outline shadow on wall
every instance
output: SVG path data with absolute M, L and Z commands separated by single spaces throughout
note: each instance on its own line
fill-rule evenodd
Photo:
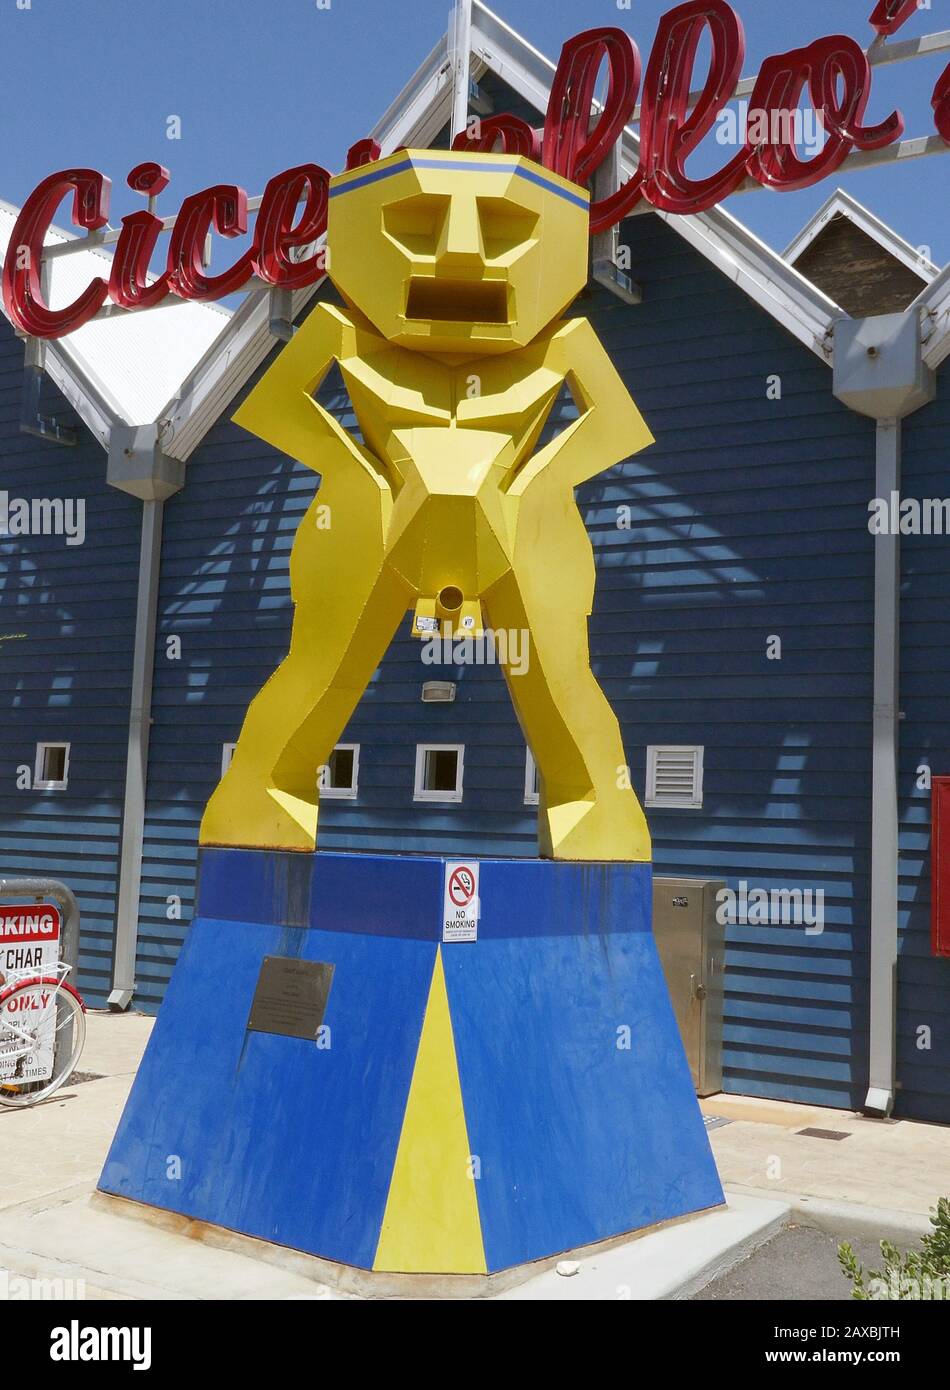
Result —
M 634 242 L 645 303 L 630 311 L 599 289 L 580 298 L 658 439 L 655 447 L 583 488 L 578 496 L 597 551 L 599 579 L 591 630 L 593 665 L 623 725 L 634 783 L 642 797 L 646 744 L 699 744 L 705 748 L 705 800 L 701 812 L 649 810 L 659 872 L 724 877 L 730 885 L 824 892 L 823 930 L 806 935 L 802 926 L 735 923 L 728 934 L 727 1071 L 729 1088 L 839 1105 L 858 1104 L 866 1081 L 870 748 L 872 545 L 864 522 L 873 474 L 872 427 L 833 401 L 828 370 L 653 218 L 623 233 Z M 221 744 L 236 739 L 247 703 L 286 652 L 290 627 L 287 563 L 295 529 L 314 493 L 314 475 L 221 423 L 190 467 L 188 493 L 169 504 L 160 625 L 149 815 L 150 888 L 158 908 L 172 878 L 188 871 L 202 807 L 220 772 Z M 324 847 L 519 854 L 534 852 L 533 812 L 524 806 L 524 746 L 499 672 L 485 667 L 423 667 L 404 626 L 343 737 L 363 744 L 358 801 L 324 804 Z M 422 809 L 412 803 L 414 745 L 421 741 L 466 743 L 463 804 Z M 458 681 L 454 705 L 422 706 L 421 681 L 441 677 Z M 166 661 L 162 644 L 179 634 L 188 662 Z M 766 368 L 782 376 L 781 398 L 766 397 Z M 769 639 L 778 637 L 781 659 L 768 658 Z M 226 535 L 207 556 L 207 536 Z
M 2 510 L 14 534 L 19 529 L 18 499 L 45 504 L 30 510 L 30 533 L 0 536 L 0 637 L 24 633 L 22 638 L 0 642 L 0 873 L 57 877 L 69 883 L 79 898 L 83 925 L 79 980 L 86 991 L 104 991 L 110 978 L 122 805 L 125 781 L 141 504 L 106 485 L 103 450 L 82 427 L 78 444 L 67 448 L 19 432 L 23 349 L 5 323 L 0 326 L 0 360 L 10 382 L 0 420 Z M 70 744 L 68 787 L 62 790 L 36 790 L 32 785 L 38 742 Z M 47 381 L 42 410 L 76 426 L 79 422 Z

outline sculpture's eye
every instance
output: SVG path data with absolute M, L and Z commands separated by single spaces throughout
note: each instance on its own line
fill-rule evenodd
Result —
M 506 199 L 479 197 L 477 201 L 483 243 L 486 260 L 499 260 L 521 250 L 534 236 L 539 218 L 537 214 Z
M 383 212 L 383 223 L 386 234 L 411 256 L 435 256 L 440 235 L 450 200 L 446 195 L 418 194 L 385 208 Z

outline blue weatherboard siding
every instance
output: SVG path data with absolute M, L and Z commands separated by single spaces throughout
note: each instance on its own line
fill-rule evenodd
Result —
M 621 720 L 635 784 L 642 796 L 647 743 L 702 743 L 706 750 L 705 805 L 700 812 L 650 812 L 657 872 L 723 876 L 733 885 L 825 889 L 824 934 L 806 937 L 802 928 L 731 927 L 727 943 L 726 1086 L 731 1090 L 844 1106 L 859 1104 L 866 1084 L 873 550 L 866 523 L 874 466 L 873 425 L 834 401 L 829 370 L 656 218 L 647 215 L 622 229 L 645 302 L 630 308 L 599 288 L 582 295 L 575 308 L 590 317 L 658 440 L 653 448 L 582 489 L 578 496 L 594 541 L 600 575 L 591 630 L 594 665 Z M 296 526 L 313 494 L 316 478 L 228 423 L 233 405 L 189 462 L 187 488 L 167 504 L 149 793 L 139 996 L 145 1007 L 158 1002 L 191 912 L 198 820 L 219 773 L 222 742 L 236 740 L 247 704 L 288 648 L 290 620 L 287 562 Z M 359 798 L 321 807 L 322 848 L 531 856 L 535 848 L 533 810 L 523 805 L 524 745 L 501 675 L 495 669 L 424 667 L 406 624 L 392 646 L 343 738 L 361 743 Z M 462 805 L 419 806 L 411 799 L 416 742 L 465 742 L 465 790 Z M 422 680 L 439 676 L 459 682 L 455 705 L 421 705 Z M 164 641 L 173 632 L 183 637 L 182 661 L 165 661 Z M 766 641 L 773 633 L 783 639 L 783 661 L 766 660 Z M 166 920 L 166 897 L 182 897 L 182 921 Z M 781 375 L 782 400 L 767 400 L 769 374 Z M 631 507 L 630 530 L 616 524 L 623 506 Z
M 64 536 L 0 537 L 0 635 L 24 633 L 26 639 L 0 643 L 0 875 L 44 875 L 63 879 L 75 890 L 81 909 L 80 987 L 90 1002 L 101 1006 L 110 988 L 122 801 L 124 792 L 141 513 L 141 503 L 105 484 L 105 452 L 81 424 L 78 446 L 61 446 L 19 432 L 24 351 L 5 318 L 0 317 L 0 488 L 14 497 L 86 499 L 86 536 L 84 545 L 67 547 Z M 72 744 L 68 788 L 54 793 L 17 789 L 17 769 L 26 764 L 32 777 L 37 741 L 67 741 Z M 47 382 L 42 409 L 65 423 L 79 424 L 63 397 Z
M 593 663 L 620 718 L 637 791 L 642 794 L 648 743 L 704 744 L 705 802 L 701 812 L 649 812 L 657 873 L 723 876 L 734 886 L 824 889 L 826 929 L 729 927 L 724 1059 L 727 1089 L 835 1105 L 859 1105 L 866 1088 L 873 551 L 865 520 L 874 485 L 874 427 L 831 397 L 831 372 L 655 216 L 639 217 L 622 228 L 644 303 L 629 307 L 598 287 L 579 298 L 658 439 L 653 448 L 579 491 L 600 572 L 591 629 Z M 0 645 L 0 873 L 56 873 L 77 889 L 83 911 L 82 986 L 101 1003 L 110 980 L 141 504 L 105 486 L 105 454 L 83 428 L 77 449 L 51 445 L 18 432 L 23 348 L 0 318 L 0 489 L 22 496 L 85 496 L 88 534 L 84 547 L 67 549 L 60 538 L 0 539 L 0 634 L 26 631 L 26 641 Z M 136 1004 L 156 1008 L 193 914 L 198 819 L 220 772 L 221 744 L 236 740 L 247 704 L 286 652 L 290 633 L 288 561 L 295 530 L 318 485 L 315 476 L 230 424 L 235 399 L 189 461 L 186 489 L 166 504 Z M 361 744 L 359 799 L 323 803 L 322 848 L 531 856 L 535 847 L 533 810 L 523 805 L 524 743 L 497 670 L 423 667 L 405 624 L 343 737 Z M 914 787 L 919 762 L 950 774 L 948 563 L 942 538 L 903 538 L 900 962 L 898 992 L 899 1112 L 950 1122 L 950 964 L 929 957 L 929 794 Z M 906 495 L 944 496 L 942 450 L 950 418 L 944 370 L 938 401 L 904 422 Z M 465 796 L 460 806 L 412 803 L 415 742 L 465 742 Z M 65 793 L 17 792 L 14 779 L 41 738 L 72 742 L 71 784 Z M 455 705 L 421 705 L 422 680 L 440 676 L 458 681 Z M 488 71 L 480 83 L 497 108 L 539 119 Z M 338 383 L 322 395 L 352 429 Z M 46 408 L 70 419 L 67 405 L 49 385 Z M 782 638 L 783 661 L 766 661 L 766 639 Z M 767 400 L 766 376 L 781 376 L 782 400 Z M 168 660 L 168 638 L 182 638 L 181 661 Z M 618 528 L 618 507 L 631 507 L 630 529 Z M 431 144 L 448 146 L 447 126 Z
M 732 925 L 727 935 L 725 1089 L 837 1105 L 857 1105 L 866 1082 L 873 548 L 865 523 L 874 466 L 874 427 L 832 399 L 830 371 L 652 217 L 623 227 L 645 303 L 629 312 L 599 292 L 589 313 L 657 438 L 657 446 L 583 490 L 601 570 L 591 635 L 596 667 L 620 716 L 638 790 L 644 783 L 644 747 L 655 742 L 705 746 L 705 799 L 701 812 L 649 810 L 657 873 L 713 875 L 752 886 L 824 889 L 825 932 L 807 938 L 801 928 Z M 633 506 L 632 532 L 616 529 L 616 507 Z M 782 638 L 782 661 L 766 660 L 767 638 Z M 782 400 L 767 399 L 767 376 L 781 377 Z
M 946 536 L 902 536 L 901 541 L 901 705 L 899 781 L 900 811 L 900 887 L 897 1040 L 898 1052 L 898 1113 L 946 1123 L 950 1118 L 950 960 L 933 958 L 930 947 L 930 840 L 931 792 L 917 787 L 918 767 L 928 765 L 934 775 L 950 776 L 950 615 L 946 599 L 950 582 L 950 544 Z M 937 400 L 904 421 L 902 498 L 926 499 L 948 498 L 946 443 L 950 426 L 950 365 L 939 371 Z

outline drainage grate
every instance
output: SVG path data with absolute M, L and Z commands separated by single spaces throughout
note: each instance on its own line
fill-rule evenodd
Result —
M 836 1131 L 819 1128 L 806 1128 L 795 1133 L 804 1136 L 833 1141 L 839 1141 L 851 1136 L 849 1132 Z
M 707 1131 L 721 1127 L 733 1122 L 729 1119 L 715 1116 L 703 1115 L 704 1125 Z

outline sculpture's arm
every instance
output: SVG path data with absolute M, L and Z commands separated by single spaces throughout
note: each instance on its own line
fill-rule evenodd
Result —
M 508 494 L 512 496 L 521 495 L 543 472 L 548 482 L 559 488 L 573 489 L 654 442 L 654 438 L 588 320 L 580 318 L 565 322 L 552 337 L 545 365 L 555 367 L 569 382 L 581 412 L 578 419 L 530 459 L 515 477 Z
M 312 398 L 335 361 L 348 354 L 349 340 L 356 330 L 339 308 L 319 303 L 233 416 L 235 422 L 276 448 L 328 478 L 354 465 L 370 474 L 382 490 L 388 490 L 384 467 L 378 459 L 339 425 L 335 418 Z

